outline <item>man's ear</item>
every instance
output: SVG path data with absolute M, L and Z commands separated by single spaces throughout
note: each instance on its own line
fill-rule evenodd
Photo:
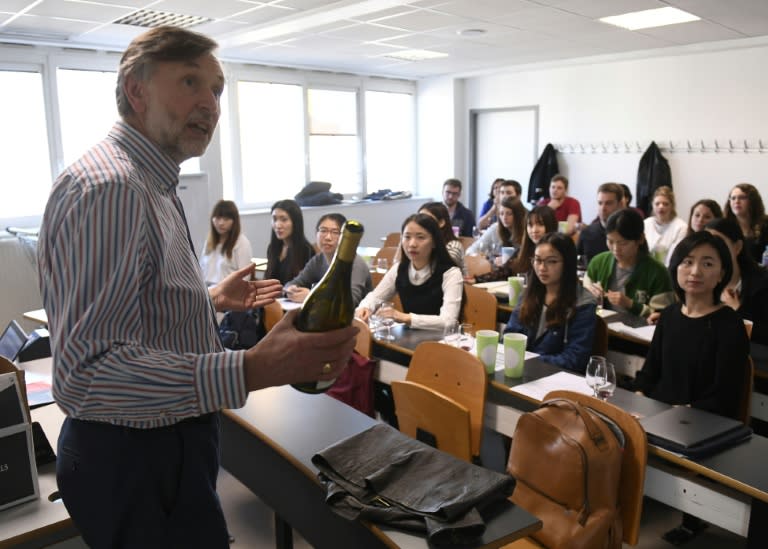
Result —
M 145 112 L 147 104 L 147 98 L 146 81 L 136 78 L 133 76 L 127 76 L 123 84 L 125 94 L 131 106 L 133 111 L 137 114 Z

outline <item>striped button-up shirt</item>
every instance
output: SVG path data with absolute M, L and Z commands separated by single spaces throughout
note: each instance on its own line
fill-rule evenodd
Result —
M 117 122 L 105 140 L 91 149 L 58 178 L 49 197 L 38 241 L 39 281 L 52 341 L 54 399 L 68 416 L 138 428 L 160 427 L 226 407 L 238 408 L 245 403 L 244 352 L 224 352 L 218 340 L 210 299 L 188 238 L 187 227 L 176 192 L 179 168 L 173 160 L 128 124 Z

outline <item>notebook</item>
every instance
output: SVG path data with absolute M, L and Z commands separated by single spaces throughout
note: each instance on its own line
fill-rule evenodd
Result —
M 27 335 L 15 320 L 11 320 L 0 338 L 0 355 L 6 358 L 11 362 L 15 361 L 19 353 L 27 342 Z
M 703 444 L 715 438 L 723 436 L 733 431 L 737 431 L 745 427 L 740 421 L 695 408 L 679 406 L 639 420 L 649 437 L 649 441 L 656 438 L 659 446 L 664 446 L 663 442 L 671 443 L 675 446 L 684 449 Z

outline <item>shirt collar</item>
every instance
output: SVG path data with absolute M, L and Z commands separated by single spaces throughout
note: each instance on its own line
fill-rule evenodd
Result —
M 161 150 L 148 138 L 130 125 L 123 121 L 117 121 L 108 134 L 108 138 L 113 140 L 117 143 L 154 175 L 161 187 L 169 191 L 173 190 L 178 184 L 179 179 L 180 167 L 171 157 Z

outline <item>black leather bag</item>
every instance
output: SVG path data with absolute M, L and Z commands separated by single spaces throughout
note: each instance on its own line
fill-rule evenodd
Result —
M 227 311 L 224 316 L 219 326 L 219 333 L 222 343 L 226 348 L 236 350 L 243 349 L 247 349 L 259 342 L 266 332 L 262 320 L 261 309 L 254 309 L 246 311 Z

